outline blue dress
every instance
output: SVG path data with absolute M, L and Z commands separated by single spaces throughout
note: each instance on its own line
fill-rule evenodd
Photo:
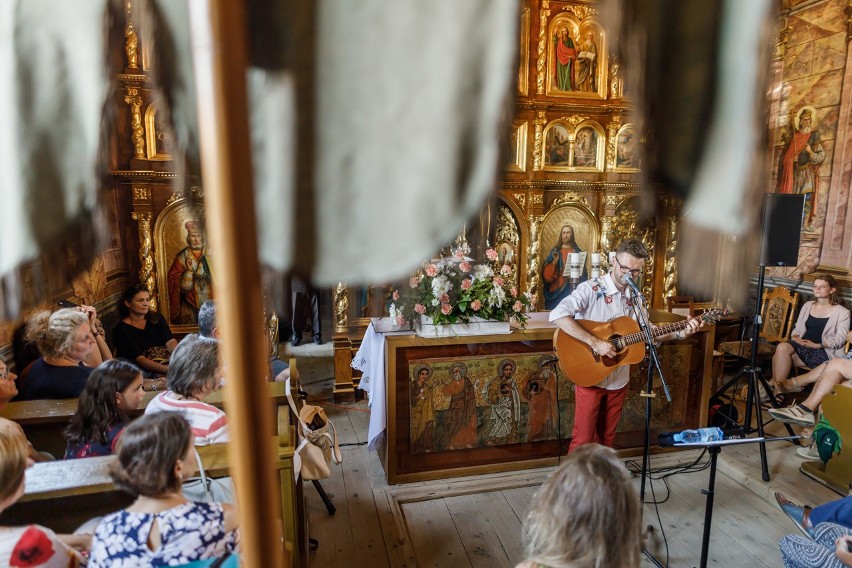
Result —
M 237 548 L 237 531 L 228 532 L 224 531 L 224 511 L 221 503 L 188 502 L 155 514 L 135 513 L 122 510 L 105 517 L 96 529 L 90 554 L 89 568 L 161 566 L 180 566 L 191 562 L 224 556 Z M 159 525 L 161 544 L 157 550 L 150 550 L 147 543 L 155 518 Z

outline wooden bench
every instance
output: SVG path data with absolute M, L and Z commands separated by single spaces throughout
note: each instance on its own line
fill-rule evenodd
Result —
M 848 494 L 852 488 L 852 415 L 849 411 L 852 406 L 852 386 L 838 385 L 833 392 L 823 399 L 821 406 L 827 421 L 839 432 L 843 445 L 842 450 L 825 464 L 820 460 L 803 462 L 800 471 L 844 496 Z
M 105 515 L 127 506 L 134 500 L 129 495 L 116 489 L 109 476 L 110 465 L 116 460 L 115 456 L 38 463 L 27 470 L 25 492 L 21 500 L 0 515 L 0 525 L 18 525 L 32 523 L 41 524 L 61 533 L 73 532 L 77 527 L 92 518 Z M 296 443 L 295 428 L 291 425 L 289 406 L 286 396 L 285 383 L 268 383 L 270 400 L 277 413 L 277 458 L 274 463 L 281 488 L 281 508 L 283 512 L 284 540 L 295 566 L 307 566 L 307 538 L 306 517 L 301 483 L 295 480 L 293 459 Z M 10 405 L 3 409 L 2 416 L 12 419 L 19 419 L 23 426 L 54 427 L 54 436 L 60 433 L 76 408 L 76 399 L 46 401 L 27 401 Z M 227 443 L 197 447 L 206 471 L 212 477 L 229 476 Z M 221 389 L 207 397 L 205 401 L 218 407 L 223 405 Z M 291 360 L 291 373 L 298 375 L 295 360 Z M 146 393 L 145 405 L 158 393 Z
M 0 416 L 19 423 L 23 428 L 29 440 L 37 450 L 49 452 L 60 460 L 64 455 L 66 443 L 63 432 L 78 406 L 78 398 L 69 399 L 51 399 L 15 402 L 8 403 L 0 412 Z M 283 383 L 269 382 L 268 389 L 270 400 L 275 407 L 288 406 Z M 218 408 L 223 408 L 223 393 L 221 389 L 210 394 L 204 401 Z M 139 409 L 130 415 L 133 417 L 141 415 L 150 401 L 163 391 L 146 392 Z

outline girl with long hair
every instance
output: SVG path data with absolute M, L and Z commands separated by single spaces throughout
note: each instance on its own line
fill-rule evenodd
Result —
M 181 492 L 182 481 L 195 472 L 194 439 L 189 423 L 179 412 L 161 412 L 142 417 L 130 424 L 118 442 L 117 460 L 110 473 L 115 486 L 137 498 L 128 508 L 104 517 L 95 532 L 89 564 L 90 568 L 118 566 L 177 566 L 200 560 L 223 557 L 237 548 L 238 513 L 234 506 L 217 502 L 189 502 Z
M 68 442 L 64 459 L 85 458 L 112 454 L 117 440 L 130 420 L 128 413 L 138 409 L 143 397 L 143 381 L 142 372 L 135 364 L 122 360 L 110 360 L 97 367 L 91 374 L 79 401 L 78 408 L 65 431 L 65 436 Z

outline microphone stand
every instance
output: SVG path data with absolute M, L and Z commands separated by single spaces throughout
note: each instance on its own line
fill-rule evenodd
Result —
M 627 274 L 625 278 L 632 292 L 633 304 L 633 310 L 640 327 L 646 335 L 647 355 L 649 359 L 646 391 L 641 392 L 641 396 L 645 398 L 645 416 L 643 454 L 640 490 L 640 501 L 644 506 L 645 498 L 645 485 L 650 463 L 650 437 L 652 400 L 657 395 L 652 392 L 654 372 L 656 370 L 660 377 L 662 385 L 667 401 L 671 402 L 671 395 L 662 370 L 652 332 L 649 319 L 644 309 L 640 309 L 640 304 L 645 307 L 646 301 L 640 290 Z M 643 544 L 642 551 L 648 559 L 660 568 L 664 567 Z

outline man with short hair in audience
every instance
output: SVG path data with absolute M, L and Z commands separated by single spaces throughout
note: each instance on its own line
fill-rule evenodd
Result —
M 198 315 L 199 332 L 202 336 L 216 339 L 220 339 L 219 329 L 216 325 L 216 309 L 214 300 L 208 300 L 201 305 Z M 269 361 L 273 380 L 285 380 L 290 377 L 289 365 L 276 357 L 272 356 Z

